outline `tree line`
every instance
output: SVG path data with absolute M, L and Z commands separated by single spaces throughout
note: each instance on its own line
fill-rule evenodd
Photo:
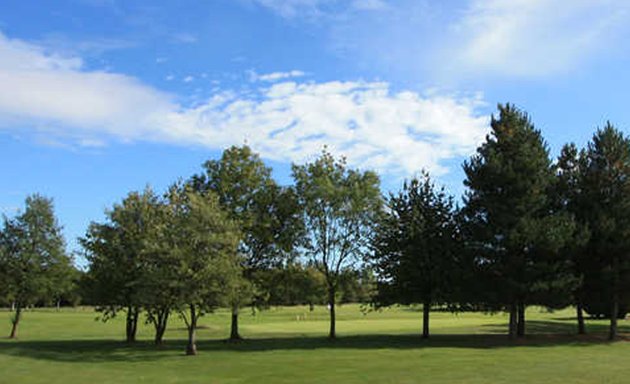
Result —
M 5 219 L 0 235 L 0 298 L 14 306 L 11 334 L 14 338 L 24 307 L 79 296 L 97 308 L 103 321 L 123 313 L 126 319 L 126 341 L 134 342 L 138 321 L 143 317 L 155 327 L 155 344 L 162 343 L 170 315 L 180 316 L 188 330 L 187 354 L 196 354 L 197 319 L 221 306 L 231 309 L 230 341 L 241 339 L 238 322 L 243 307 L 259 308 L 282 304 L 327 304 L 330 317 L 329 338 L 336 338 L 336 306 L 339 301 L 364 301 L 378 308 L 398 304 L 422 304 L 422 336 L 430 337 L 430 310 L 508 312 L 508 334 L 513 339 L 526 334 L 526 307 L 535 305 L 550 308 L 576 307 L 577 333 L 585 333 L 585 315 L 610 318 L 609 339 L 617 338 L 617 319 L 626 315 L 630 298 L 630 138 L 609 123 L 597 130 L 584 148 L 566 144 L 557 159 L 552 159 L 547 143 L 526 112 L 506 103 L 491 118 L 489 134 L 473 156 L 463 163 L 465 192 L 460 204 L 425 171 L 403 183 L 401 190 L 383 196 L 377 173 L 350 168 L 344 158 L 336 158 L 326 150 L 310 162 L 292 165 L 293 185 L 281 186 L 273 179 L 271 169 L 247 146 L 229 147 L 219 159 L 206 161 L 202 172 L 175 183 L 162 195 L 150 189 L 131 193 L 108 210 L 106 222 L 92 222 L 80 241 L 88 267 L 83 273 L 73 268 L 49 199 L 36 195 L 27 198 L 25 212 Z

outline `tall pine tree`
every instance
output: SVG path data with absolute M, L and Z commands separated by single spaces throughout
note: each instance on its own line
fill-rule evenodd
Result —
M 499 116 L 491 118 L 491 132 L 472 158 L 464 164 L 466 192 L 464 215 L 471 238 L 468 243 L 472 245 L 475 258 L 480 270 L 487 294 L 482 300 L 489 309 L 509 311 L 509 337 L 525 335 L 525 310 L 527 305 L 542 304 L 556 299 L 555 295 L 562 294 L 575 283 L 559 251 L 574 231 L 574 224 L 566 215 L 553 213 L 550 194 L 554 183 L 554 172 L 547 147 L 539 130 L 535 129 L 528 115 L 511 105 L 498 105 Z

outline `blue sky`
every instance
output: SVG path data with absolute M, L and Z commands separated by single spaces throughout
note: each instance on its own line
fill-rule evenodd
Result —
M 466 0 L 458 1 L 384 0 L 276 0 L 152 1 L 92 0 L 26 1 L 5 0 L 0 15 L 0 159 L 3 164 L 0 180 L 0 208 L 4 214 L 14 215 L 28 193 L 38 192 L 53 198 L 71 250 L 91 220 L 104 220 L 104 210 L 130 191 L 149 185 L 160 191 L 177 179 L 198 172 L 204 160 L 217 157 L 228 145 L 248 143 L 268 161 L 280 181 L 290 183 L 289 164 L 313 158 L 325 144 L 336 154 L 347 156 L 350 165 L 381 172 L 384 190 L 397 189 L 402 179 L 427 168 L 456 195 L 463 192 L 461 164 L 484 138 L 489 117 L 498 102 L 512 102 L 530 113 L 536 126 L 542 130 L 554 155 L 568 140 L 583 145 L 594 130 L 608 119 L 625 131 L 629 125 L 630 53 L 630 0 Z

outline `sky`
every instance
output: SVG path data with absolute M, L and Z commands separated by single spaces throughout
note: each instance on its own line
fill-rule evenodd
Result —
M 535 126 L 543 132 L 553 157 L 567 141 L 584 146 L 595 129 L 609 120 L 626 133 L 630 123 L 630 43 L 630 0 L 214 0 L 210 1 L 100 0 L 4 0 L 0 17 L 0 212 L 10 217 L 23 208 L 24 197 L 35 192 L 52 198 L 71 252 L 79 252 L 76 239 L 84 234 L 89 222 L 105 220 L 105 211 L 130 192 L 150 186 L 160 192 L 173 182 L 200 172 L 203 161 L 218 157 L 226 146 L 248 144 L 274 169 L 274 176 L 283 184 L 291 183 L 290 164 L 313 160 L 325 145 L 335 156 L 345 156 L 352 167 L 379 171 L 384 192 L 398 189 L 403 181 L 425 169 L 457 197 L 464 193 L 462 164 L 486 137 L 489 120 L 498 103 L 511 102 L 529 113 Z

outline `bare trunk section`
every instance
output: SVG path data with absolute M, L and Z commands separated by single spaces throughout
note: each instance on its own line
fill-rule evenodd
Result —
M 516 337 L 517 331 L 517 307 L 516 303 L 511 303 L 509 309 L 509 326 L 508 335 L 510 339 L 512 339 Z
M 430 337 L 429 330 L 429 321 L 431 304 L 430 301 L 425 301 L 423 304 L 423 327 L 422 338 L 426 339 Z
M 619 257 L 615 255 L 613 258 L 613 270 L 612 293 L 612 300 L 610 314 L 610 324 L 608 340 L 614 340 L 617 338 L 618 330 L 618 323 L 619 301 Z
M 136 340 L 137 327 L 139 314 L 139 308 L 131 306 L 129 306 L 127 310 L 126 325 L 126 343 L 134 343 Z
M 20 303 L 17 303 L 16 307 L 15 308 L 15 314 L 12 319 L 12 329 L 9 338 L 13 339 L 17 338 L 17 333 L 19 322 L 21 318 L 22 307 Z
M 526 307 L 523 301 L 519 301 L 517 311 L 517 337 L 521 338 L 525 336 L 525 311 Z
M 166 329 L 170 312 L 170 309 L 166 308 L 162 308 L 157 311 L 155 318 L 154 317 L 153 321 L 155 328 L 155 336 L 154 340 L 155 344 L 159 346 L 163 344 L 163 339 Z
M 336 339 L 336 325 L 335 302 L 335 286 L 329 286 L 329 295 L 328 300 L 330 316 L 330 320 L 329 339 Z
M 195 305 L 191 304 L 190 306 L 190 322 L 187 324 L 188 328 L 188 342 L 186 350 L 186 355 L 192 356 L 193 355 L 197 355 L 196 336 L 197 313 Z
M 239 333 L 239 325 L 238 323 L 239 309 L 237 305 L 233 305 L 232 307 L 231 320 L 231 328 L 229 341 L 235 341 L 240 340 L 242 339 Z
M 582 335 L 586 334 L 585 323 L 582 304 L 579 300 L 576 307 L 577 315 L 578 335 Z
M 617 338 L 618 330 L 618 322 L 619 300 L 618 295 L 616 292 L 613 296 L 613 301 L 611 306 L 610 321 L 610 326 L 608 340 L 614 340 Z

